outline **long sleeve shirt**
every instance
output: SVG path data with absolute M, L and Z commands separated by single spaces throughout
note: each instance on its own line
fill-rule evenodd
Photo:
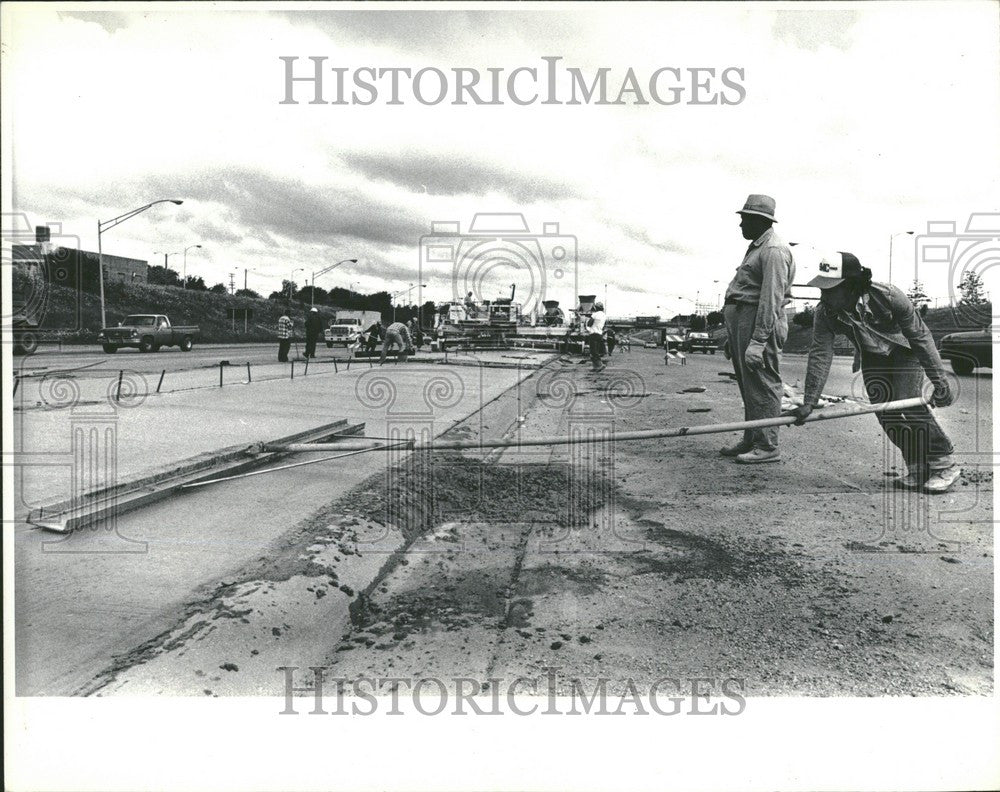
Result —
M 293 325 L 292 320 L 284 315 L 279 318 L 277 328 L 277 336 L 279 340 L 291 339 Z
M 944 366 L 930 331 L 915 310 L 909 298 L 896 286 L 874 283 L 859 299 L 852 310 L 831 311 L 821 300 L 815 311 L 812 342 L 809 352 L 804 397 L 804 403 L 815 405 L 827 380 L 832 363 L 835 335 L 839 333 L 850 339 L 855 348 L 854 372 L 860 368 L 862 353 L 885 356 L 900 348 L 911 349 L 931 381 L 936 384 L 946 378 Z
M 752 337 L 753 341 L 766 342 L 772 333 L 776 322 L 783 321 L 783 309 L 791 300 L 791 287 L 795 273 L 794 260 L 789 246 L 783 242 L 771 228 L 749 245 L 745 256 L 726 292 L 726 302 L 756 304 L 758 308 Z
M 402 340 L 407 348 L 412 347 L 412 341 L 410 333 L 406 325 L 400 322 L 391 323 L 386 330 L 386 336 L 387 338 L 392 335 L 398 335 Z

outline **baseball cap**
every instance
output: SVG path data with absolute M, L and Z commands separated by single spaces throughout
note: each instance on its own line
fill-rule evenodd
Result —
M 849 252 L 838 252 L 823 254 L 818 265 L 820 273 L 808 282 L 808 286 L 828 289 L 837 286 L 846 279 L 859 276 L 863 269 L 858 258 Z

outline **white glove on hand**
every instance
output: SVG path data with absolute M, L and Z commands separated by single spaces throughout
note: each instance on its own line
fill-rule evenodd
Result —
M 765 345 L 763 342 L 752 340 L 745 351 L 744 362 L 748 368 L 758 368 L 763 366 L 763 356 Z

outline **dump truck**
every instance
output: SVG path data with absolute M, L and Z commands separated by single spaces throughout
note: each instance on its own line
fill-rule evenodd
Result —
M 347 347 L 356 343 L 369 328 L 381 319 L 381 312 L 368 310 L 345 310 L 336 312 L 335 317 L 324 333 L 324 339 L 328 348 L 338 345 Z
M 200 332 L 199 326 L 172 326 L 167 315 L 141 314 L 128 315 L 115 327 L 103 328 L 98 335 L 98 340 L 107 354 L 115 353 L 121 348 L 135 348 L 144 353 L 157 351 L 162 347 L 176 346 L 186 353 L 192 350 L 194 341 Z

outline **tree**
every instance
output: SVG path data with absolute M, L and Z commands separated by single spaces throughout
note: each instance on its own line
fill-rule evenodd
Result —
M 915 278 L 911 287 L 907 294 L 908 297 L 916 310 L 920 310 L 922 306 L 926 306 L 930 301 L 923 289 L 923 287 L 919 280 Z
M 965 272 L 959 285 L 959 289 L 961 294 L 960 304 L 977 306 L 985 303 L 986 301 L 983 295 L 982 279 L 974 272 L 970 270 Z
M 795 314 L 792 320 L 793 324 L 797 326 L 809 328 L 813 327 L 814 313 L 813 309 L 808 305 L 804 310 Z
M 280 291 L 272 292 L 268 297 L 268 299 L 287 300 L 296 292 L 297 287 L 294 281 L 283 279 Z
M 162 285 L 180 287 L 181 281 L 179 273 L 171 268 L 157 265 L 150 265 L 147 271 L 147 279 L 150 284 Z
M 707 326 L 706 317 L 696 314 L 691 317 L 690 329 L 695 332 L 704 332 Z
M 709 327 L 714 327 L 722 325 L 724 322 L 724 314 L 718 310 L 707 313 L 706 320 Z
M 208 291 L 208 288 L 201 276 L 187 276 L 185 283 L 185 289 L 193 291 Z
M 228 291 L 227 287 L 221 283 L 217 283 L 208 290 L 213 293 L 220 294 L 226 294 Z
M 235 296 L 248 297 L 257 299 L 261 299 L 261 295 L 255 291 L 251 289 L 247 288 L 248 289 L 239 289 L 235 292 Z
M 326 304 L 328 300 L 328 293 L 322 287 L 314 287 L 306 285 L 295 294 L 295 299 L 302 303 L 314 304 Z

